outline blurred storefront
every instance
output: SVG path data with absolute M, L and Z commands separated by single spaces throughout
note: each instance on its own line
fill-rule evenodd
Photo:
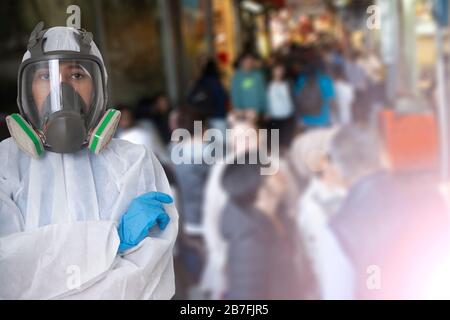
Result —
M 367 8 L 375 2 L 372 0 L 360 0 L 356 1 L 348 0 L 331 0 L 327 1 L 315 0 L 295 1 L 297 0 L 287 0 L 282 8 L 271 13 L 270 20 L 271 45 L 273 49 L 277 49 L 287 43 L 296 43 L 302 45 L 318 44 L 329 43 L 331 40 L 339 42 L 343 48 L 351 47 L 361 49 L 375 46 L 376 38 L 376 33 L 366 27 L 367 16 Z
M 109 87 L 113 103 L 125 103 L 130 104 L 134 103 L 137 97 L 144 97 L 158 91 L 165 89 L 164 80 L 163 57 L 160 17 L 158 13 L 158 2 L 150 0 L 144 1 L 101 1 L 101 8 L 97 9 L 101 12 L 103 19 L 102 32 L 96 34 L 102 36 L 102 51 L 106 56 L 111 82 Z
M 334 27 L 333 15 L 329 12 L 329 8 L 324 1 L 311 0 L 301 1 L 295 1 L 291 0 L 286 2 L 285 6 L 281 10 L 273 11 L 270 18 L 271 34 L 271 44 L 274 50 L 288 43 L 294 42 L 302 45 L 306 45 L 317 41 L 317 33 L 333 33 Z
M 183 63 L 184 68 L 183 77 L 184 83 L 189 84 L 197 78 L 197 74 L 210 53 L 209 51 L 208 24 L 207 16 L 208 14 L 207 7 L 209 0 L 181 0 L 181 33 L 183 41 L 183 50 L 184 48 Z
M 433 0 L 404 0 L 400 1 L 378 0 L 381 11 L 381 27 L 378 33 L 381 47 L 380 51 L 384 62 L 390 67 L 388 83 L 389 95 L 393 98 L 398 95 L 404 95 L 421 96 L 428 99 L 432 99 L 432 92 L 435 79 L 435 73 L 437 54 L 437 26 L 432 12 Z M 449 27 L 443 28 L 442 39 L 444 53 L 449 54 Z
M 231 77 L 233 70 L 233 61 L 240 49 L 239 45 L 240 41 L 240 34 L 236 31 L 239 27 L 239 20 L 234 12 L 238 9 L 235 1 L 223 0 L 213 0 L 213 31 L 214 35 L 213 42 L 214 53 L 221 69 L 224 75 L 224 79 L 228 79 Z
M 259 53 L 264 57 L 268 56 L 270 51 L 269 38 L 269 26 L 267 13 L 270 8 L 270 2 L 242 1 L 239 4 L 239 15 L 241 27 L 241 35 L 242 49 L 246 51 L 251 51 Z

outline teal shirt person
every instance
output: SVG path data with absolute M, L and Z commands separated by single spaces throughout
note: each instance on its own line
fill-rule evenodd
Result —
M 246 110 L 250 109 L 254 110 L 259 114 L 265 114 L 267 109 L 266 94 L 266 84 L 262 72 L 258 70 L 246 71 L 238 70 L 232 78 L 231 89 L 231 96 L 234 109 L 239 110 Z
M 326 127 L 331 125 L 331 101 L 335 98 L 335 94 L 334 90 L 333 81 L 329 76 L 322 74 L 318 74 L 316 77 L 317 84 L 320 89 L 322 100 L 322 105 L 320 113 L 316 115 L 305 115 L 301 116 L 301 122 L 308 127 Z M 300 75 L 295 85 L 295 94 L 299 95 L 305 84 L 307 80 L 307 75 Z

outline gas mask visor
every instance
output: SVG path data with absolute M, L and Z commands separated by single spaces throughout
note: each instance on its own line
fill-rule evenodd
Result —
M 80 150 L 89 143 L 90 135 L 104 113 L 106 96 L 103 74 L 99 62 L 91 58 L 83 58 L 79 56 L 69 57 L 47 56 L 45 60 L 30 61 L 21 67 L 19 86 L 19 104 L 22 108 L 23 113 L 42 139 L 45 149 L 58 153 L 72 153 Z

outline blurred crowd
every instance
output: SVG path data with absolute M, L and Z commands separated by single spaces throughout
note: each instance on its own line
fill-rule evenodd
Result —
M 180 231 L 175 251 L 176 299 L 352 299 L 375 298 L 420 298 L 442 294 L 450 277 L 440 277 L 436 287 L 432 277 L 439 274 L 437 270 L 450 261 L 443 252 L 448 251 L 449 231 L 447 203 L 437 187 L 438 179 L 435 170 L 396 170 L 390 161 L 378 123 L 377 113 L 387 105 L 383 66 L 376 53 L 341 47 L 336 41 L 325 45 L 305 47 L 289 43 L 265 59 L 252 52 L 245 52 L 236 59 L 234 76 L 226 84 L 214 60 L 206 60 L 180 106 L 172 106 L 168 97 L 164 92 L 143 99 L 135 106 L 120 105 L 122 116 L 117 137 L 151 148 L 162 163 L 172 187 L 180 215 Z M 280 170 L 275 175 L 261 176 L 261 165 L 245 162 L 262 147 L 271 149 L 273 143 L 256 136 L 243 146 L 235 143 L 237 137 L 252 129 L 279 130 Z M 224 133 L 228 128 L 232 133 L 231 138 L 223 142 L 231 146 L 232 153 L 223 161 L 208 165 L 202 159 L 207 144 L 203 133 L 211 127 Z M 171 158 L 171 150 L 179 143 L 193 161 L 176 165 Z M 183 128 L 193 135 L 191 140 L 179 142 L 171 139 L 172 131 Z M 201 120 L 203 132 L 196 132 L 193 124 Z M 239 159 L 248 164 L 237 164 Z

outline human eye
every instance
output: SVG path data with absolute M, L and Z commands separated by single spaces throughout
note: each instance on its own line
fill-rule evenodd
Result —
M 85 78 L 85 75 L 81 72 L 73 72 L 71 76 L 72 79 L 75 80 L 81 80 Z
M 48 70 L 42 70 L 37 72 L 37 77 L 39 80 L 48 81 L 50 77 Z

